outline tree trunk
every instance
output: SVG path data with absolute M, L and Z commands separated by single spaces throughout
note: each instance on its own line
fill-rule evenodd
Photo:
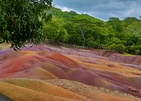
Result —
M 83 41 L 83 46 L 85 46 L 85 30 L 84 32 L 80 26 L 79 29 L 80 29 Z

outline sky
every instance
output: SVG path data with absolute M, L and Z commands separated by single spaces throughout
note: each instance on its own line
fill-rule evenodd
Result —
M 80 13 L 87 14 L 100 19 L 105 21 L 109 20 L 110 17 L 117 17 L 121 19 L 122 20 L 127 17 L 135 17 L 139 19 L 139 18 L 141 15 L 141 0 L 53 0 L 53 4 L 56 8 L 60 8 L 61 9 L 64 11 L 77 11 L 75 12 Z

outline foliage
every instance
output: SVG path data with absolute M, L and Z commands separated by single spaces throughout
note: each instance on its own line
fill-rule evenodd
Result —
M 125 51 L 125 46 L 122 44 L 116 44 L 114 43 L 109 46 L 108 47 L 109 49 L 117 52 L 122 53 Z
M 53 18 L 49 23 L 44 23 L 43 31 L 48 39 L 56 40 L 62 42 L 68 43 L 68 44 L 85 46 L 91 48 L 106 49 L 122 53 L 126 52 L 134 54 L 141 54 L 141 29 L 141 21 L 138 19 L 134 17 L 128 17 L 123 20 L 118 19 L 120 18 L 114 17 L 109 18 L 109 20 L 105 22 L 96 18 L 90 16 L 86 14 L 79 14 L 74 11 L 66 12 L 68 11 L 62 12 L 60 9 L 56 8 L 52 8 L 52 12 Z
M 52 1 L 53 0 L 22 0 L 22 2 L 19 0 L 11 1 L 13 0 L 0 0 L 0 42 L 2 42 L 6 41 L 11 43 L 13 48 L 18 49 L 22 46 L 23 46 L 25 42 L 29 41 L 34 43 L 39 42 L 44 40 L 42 39 L 49 39 L 56 42 L 63 42 L 69 44 L 75 45 L 79 45 L 85 47 L 85 46 L 91 48 L 105 49 L 114 51 L 119 52 L 121 53 L 126 52 L 134 54 L 141 54 L 141 21 L 138 19 L 134 17 L 128 17 L 122 20 L 116 17 L 112 17 L 107 21 L 103 21 L 99 19 L 93 17 L 86 14 L 79 14 L 74 11 L 69 11 L 71 12 L 66 11 L 64 12 L 57 8 L 53 7 L 51 7 Z
M 42 30 L 44 34 L 44 36 L 48 39 L 53 40 L 51 41 L 56 41 L 67 42 L 68 40 L 69 34 L 68 36 L 67 30 L 63 27 L 64 23 L 63 25 L 64 20 L 63 19 L 55 18 L 53 19 L 47 23 L 44 23 L 43 29 Z
M 0 35 L 1 39 L 7 42 L 10 42 L 12 47 L 15 49 L 19 49 L 21 47 L 28 41 L 35 43 L 42 41 L 43 35 L 41 32 L 43 18 L 45 22 L 46 21 L 50 20 L 51 16 L 49 13 L 49 9 L 51 8 L 52 4 L 52 0 L 15 0 L 0 0 Z

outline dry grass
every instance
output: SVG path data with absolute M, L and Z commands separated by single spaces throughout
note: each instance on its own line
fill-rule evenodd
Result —
M 0 50 L 9 48 L 10 46 L 10 44 L 5 43 L 1 43 L 0 46 Z

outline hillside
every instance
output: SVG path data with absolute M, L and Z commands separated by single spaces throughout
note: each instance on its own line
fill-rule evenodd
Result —
M 56 8 L 52 8 L 51 13 L 52 11 L 52 20 L 46 23 L 44 23 L 42 31 L 43 31 L 45 38 L 49 39 L 53 41 L 57 41 L 70 44 L 73 45 L 77 45 L 84 46 L 89 48 L 104 49 L 114 51 L 121 53 L 125 53 L 124 52 L 132 54 L 140 55 L 141 53 L 141 31 L 140 26 L 141 28 L 141 23 L 140 19 L 133 17 L 126 17 L 125 19 L 121 20 L 119 18 L 115 17 L 110 17 L 108 21 L 103 21 L 97 18 L 91 16 L 87 14 L 80 14 L 74 11 L 69 11 L 71 12 L 65 11 L 64 12 L 60 9 Z
M 14 100 L 15 101 L 28 101 L 26 100 L 32 101 L 36 100 L 43 101 L 140 101 L 141 99 L 141 68 L 140 66 L 141 62 L 141 57 L 132 55 L 130 56 L 103 50 L 91 49 L 92 50 L 67 48 L 59 46 L 54 46 L 42 44 L 35 46 L 30 45 L 29 43 L 26 47 L 21 49 L 21 51 L 13 51 L 13 49 L 8 49 L 9 45 L 3 44 L 0 45 L 1 49 L 0 54 L 0 94 L 2 94 L 3 98 L 11 99 L 10 101 Z

